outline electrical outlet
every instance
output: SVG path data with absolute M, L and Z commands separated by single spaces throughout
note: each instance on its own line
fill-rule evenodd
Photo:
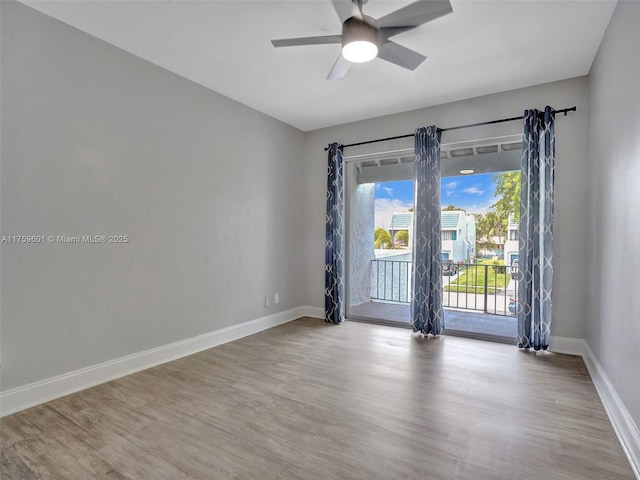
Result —
M 264 299 L 264 307 L 266 308 L 270 306 L 270 298 L 269 296 L 265 296 Z
M 274 304 L 279 304 L 279 293 L 275 293 L 274 296 Z

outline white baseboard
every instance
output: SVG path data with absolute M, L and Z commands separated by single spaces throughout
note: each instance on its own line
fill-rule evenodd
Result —
M 600 397 L 613 427 L 637 479 L 640 480 L 640 431 L 623 403 L 598 360 L 586 342 L 584 342 L 585 351 L 583 358 L 593 382 Z
M 582 357 L 616 434 L 636 476 L 640 480 L 640 432 L 632 418 L 596 357 L 585 340 L 581 339 L 565 337 L 550 337 L 550 351 L 565 354 L 578 355 Z
M 325 312 L 323 308 L 319 307 L 305 306 L 304 309 L 304 316 L 315 318 L 324 319 L 325 317 Z
M 0 393 L 0 416 L 5 416 L 99 384 L 195 353 L 254 334 L 308 315 L 308 311 L 314 311 L 312 307 L 298 307 L 286 311 L 270 315 L 175 342 L 105 362 L 32 383 Z

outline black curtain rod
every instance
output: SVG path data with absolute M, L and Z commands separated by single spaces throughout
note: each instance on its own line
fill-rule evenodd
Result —
M 464 125 L 445 128 L 438 128 L 438 131 L 442 132 L 481 126 L 514 121 L 524 119 L 524 115 L 521 116 L 501 119 L 471 124 Z M 416 133 L 384 138 L 345 145 L 340 145 L 340 149 L 374 143 L 404 138 L 414 137 Z M 568 112 L 576 111 L 577 110 L 576 106 L 555 110 L 553 110 L 553 114 L 562 113 L 566 116 Z M 330 146 L 327 146 L 324 151 L 329 151 Z

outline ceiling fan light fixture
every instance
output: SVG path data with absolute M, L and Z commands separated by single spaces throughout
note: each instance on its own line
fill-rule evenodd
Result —
M 363 63 L 375 59 L 378 53 L 378 29 L 375 25 L 375 20 L 370 17 L 364 16 L 363 18 L 353 17 L 349 18 L 343 23 L 342 42 L 342 56 L 350 62 L 357 63 Z
M 372 60 L 378 55 L 378 47 L 372 42 L 364 40 L 359 40 L 357 41 L 353 41 L 344 45 L 342 49 L 342 54 L 345 59 L 353 63 L 364 63 Z

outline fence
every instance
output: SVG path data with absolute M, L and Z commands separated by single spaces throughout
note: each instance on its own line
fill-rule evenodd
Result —
M 516 314 L 518 289 L 517 274 L 517 267 L 486 264 L 454 264 L 443 277 L 443 305 L 446 307 L 478 311 L 494 314 L 512 316 Z M 371 279 L 371 300 L 395 303 L 409 303 L 411 296 L 411 284 L 412 262 L 408 261 L 378 259 L 372 260 Z
M 400 303 L 409 303 L 410 299 L 410 292 L 412 265 L 412 261 L 390 260 L 372 260 L 372 279 L 371 300 L 386 301 Z

